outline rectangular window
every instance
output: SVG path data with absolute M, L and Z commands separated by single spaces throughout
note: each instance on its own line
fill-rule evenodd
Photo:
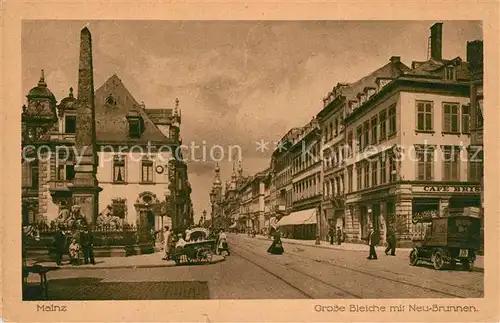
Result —
M 434 154 L 434 150 L 429 148 L 420 148 L 416 150 L 417 164 L 417 180 L 423 180 L 428 181 L 433 180 L 433 170 Z
M 353 190 L 353 166 L 349 166 L 347 170 L 347 174 L 348 188 L 348 193 L 351 193 Z
M 142 160 L 142 182 L 153 182 L 153 161 L 149 160 Z
M 335 128 L 335 137 L 339 136 L 338 135 L 339 125 L 337 117 L 334 122 Z
M 483 149 L 482 145 L 477 147 L 473 147 L 469 150 L 468 159 L 468 180 L 474 182 L 476 181 L 479 182 L 483 176 Z
M 73 134 L 76 133 L 76 116 L 66 116 L 65 119 L 65 133 L 69 134 Z
M 376 116 L 371 119 L 371 144 L 373 145 L 377 145 L 378 143 L 377 125 L 378 119 L 377 121 L 377 116 Z
M 369 145 L 370 141 L 369 133 L 370 129 L 370 123 L 369 121 L 365 121 L 363 127 L 363 142 L 362 149 L 364 149 Z
M 443 106 L 443 132 L 456 133 L 460 132 L 459 131 L 459 104 L 455 103 L 444 103 Z
M 378 162 L 376 161 L 372 161 L 371 164 L 371 186 L 374 187 L 378 185 L 377 177 L 378 175 Z
M 392 136 L 392 135 L 396 134 L 396 105 L 394 105 L 389 108 L 389 132 L 388 136 Z
M 37 189 L 39 184 L 38 162 L 37 160 L 29 162 L 28 161 L 24 161 L 22 165 L 22 187 L 32 188 Z
M 380 112 L 379 116 L 380 128 L 379 126 L 380 131 L 380 135 L 379 136 L 381 141 L 386 139 L 387 130 L 386 123 L 387 114 L 386 110 L 384 110 Z
M 357 162 L 356 167 L 357 185 L 356 190 L 358 191 L 362 189 L 362 163 L 358 163 Z
M 354 149 L 353 136 L 353 132 L 351 131 L 350 130 L 347 136 L 347 147 L 345 147 L 349 150 L 347 152 L 347 156 L 348 158 L 352 157 Z
M 387 180 L 387 175 L 386 177 L 387 172 L 385 154 L 382 154 L 381 158 L 380 159 L 380 184 L 385 184 Z
M 460 179 L 459 173 L 460 165 L 460 150 L 458 147 L 448 146 L 444 146 L 443 149 L 443 180 L 452 181 L 459 181 Z
M 133 138 L 137 138 L 140 137 L 141 133 L 141 124 L 139 120 L 129 120 L 129 137 Z
M 466 133 L 464 134 L 470 133 L 470 104 L 466 105 L 462 105 L 462 133 Z
M 65 170 L 66 180 L 70 181 L 74 179 L 75 172 L 74 165 L 72 164 L 66 164 L 66 168 Z
M 397 174 L 398 176 L 397 169 L 397 161 L 395 156 L 394 155 L 390 155 L 389 158 L 388 163 L 389 161 L 389 178 L 391 183 L 393 183 L 397 181 Z
M 355 151 L 358 152 L 363 149 L 362 146 L 362 127 L 361 125 L 356 128 L 356 136 Z
M 448 80 L 456 80 L 456 70 L 454 66 L 447 66 L 445 69 L 445 79 Z
M 476 113 L 476 127 L 478 128 L 482 128 L 483 126 L 484 121 L 483 120 L 483 99 L 479 99 L 477 102 Z
M 365 160 L 363 169 L 364 177 L 364 188 L 369 188 L 370 186 L 370 164 L 367 160 L 366 162 Z
M 31 176 L 32 170 L 31 163 L 27 161 L 23 161 L 22 166 L 22 187 L 31 187 L 32 185 L 31 181 L 32 179 L 32 174 Z
M 423 101 L 418 101 L 416 102 L 417 108 L 417 130 L 420 131 L 433 131 L 433 102 Z
M 125 161 L 124 156 L 114 156 L 113 165 L 113 182 L 116 183 L 124 183 L 125 181 Z

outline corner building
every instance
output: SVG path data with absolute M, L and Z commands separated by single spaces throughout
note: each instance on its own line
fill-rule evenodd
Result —
M 480 189 L 479 180 L 468 178 L 467 148 L 470 144 L 470 101 L 468 64 L 459 57 L 448 59 L 441 58 L 442 24 L 438 23 L 431 27 L 431 51 L 429 60 L 422 62 L 412 62 L 411 70 L 401 65 L 401 73 L 390 78 L 376 77 L 376 90 L 362 92 L 357 95 L 360 99 L 352 104 L 344 120 L 347 141 L 346 178 L 347 182 L 346 205 L 347 233 L 353 241 L 367 236 L 370 225 L 379 230 L 384 241 L 387 227 L 391 226 L 395 231 L 401 246 L 410 245 L 412 236 L 421 234 L 421 228 L 416 223 L 426 218 L 442 216 L 469 206 L 480 206 Z

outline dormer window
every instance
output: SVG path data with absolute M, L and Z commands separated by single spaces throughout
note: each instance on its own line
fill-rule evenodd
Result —
M 445 69 L 445 80 L 456 80 L 456 68 L 453 66 L 447 66 Z
M 132 137 L 136 138 L 140 136 L 140 132 L 141 132 L 139 120 L 130 120 L 129 123 L 129 136 Z
M 127 115 L 129 135 L 130 138 L 138 138 L 141 136 L 144 131 L 144 122 L 142 118 L 142 117 L 138 111 L 129 111 L 131 112 Z

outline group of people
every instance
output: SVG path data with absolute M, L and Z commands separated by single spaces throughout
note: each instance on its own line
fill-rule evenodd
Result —
M 336 239 L 337 245 L 341 245 L 344 239 L 343 238 L 343 234 L 341 229 L 339 228 L 341 227 L 337 227 L 337 231 L 335 232 L 333 227 L 330 227 L 328 233 L 330 244 L 333 245 Z
M 75 265 L 79 265 L 83 257 L 85 265 L 90 263 L 95 265 L 94 253 L 93 249 L 94 245 L 94 240 L 93 235 L 86 225 L 78 235 L 78 231 L 72 232 L 71 231 L 65 232 L 60 227 L 56 232 L 53 243 L 56 256 L 56 262 L 58 266 L 62 265 L 63 254 L 68 254 L 70 259 L 70 264 Z M 68 240 L 71 241 L 68 246 Z
M 371 226 L 369 228 L 369 233 L 367 237 L 367 242 L 370 248 L 369 251 L 369 255 L 366 259 L 373 260 L 378 259 L 375 247 L 380 244 L 380 231 L 376 230 Z M 394 232 L 392 228 L 388 228 L 386 235 L 387 246 L 385 250 L 385 254 L 389 256 L 389 251 L 391 256 L 395 256 L 396 244 L 396 237 Z

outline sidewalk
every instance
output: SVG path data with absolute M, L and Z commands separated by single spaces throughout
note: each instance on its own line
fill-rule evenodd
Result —
M 365 244 L 343 243 L 340 245 L 335 244 L 331 245 L 325 241 L 321 241 L 321 245 L 316 245 L 314 240 L 301 240 L 285 238 L 280 239 L 285 243 L 293 245 L 299 245 L 308 246 L 326 249 L 330 249 L 346 251 L 357 251 L 368 252 L 370 248 Z M 478 255 L 473 267 L 483 272 L 484 268 L 484 256 L 480 256 Z M 267 237 L 259 235 L 256 235 L 255 238 L 252 238 L 245 234 L 231 234 L 235 237 L 242 237 L 250 239 L 257 239 L 262 240 L 271 241 L 271 239 Z M 411 248 L 397 248 L 397 251 L 404 252 L 409 255 Z M 384 253 L 386 247 L 382 246 L 376 247 L 376 251 L 380 253 Z
M 130 268 L 145 268 L 168 267 L 172 267 L 176 266 L 175 261 L 170 261 L 162 260 L 163 254 L 162 252 L 158 252 L 151 254 L 147 254 L 125 257 L 108 257 L 96 258 L 96 265 L 91 264 L 74 266 L 67 264 L 69 261 L 63 261 L 63 265 L 59 266 L 60 270 L 65 269 L 107 269 Z M 58 267 L 56 263 L 52 261 L 47 261 L 37 262 L 28 260 L 28 265 L 32 265 L 37 264 L 37 265 Z M 213 255 L 211 264 L 217 263 L 225 260 L 225 257 L 217 255 Z

